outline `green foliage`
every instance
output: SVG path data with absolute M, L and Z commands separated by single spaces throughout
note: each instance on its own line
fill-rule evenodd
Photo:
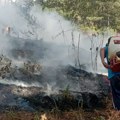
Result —
M 36 112 L 34 116 L 34 120 L 40 120 L 39 113 Z
M 6 113 L 7 117 L 9 120 L 13 120 L 17 119 L 17 114 L 13 111 L 11 110 Z
M 109 27 L 111 29 L 119 30 L 120 28 L 120 0 L 86 0 L 47 0 L 47 1 L 43 3 L 44 8 L 48 8 L 55 9 L 57 11 L 67 19 L 69 19 L 73 21 L 75 23 L 80 25 L 78 26 L 82 26 L 86 27 L 87 26 L 92 29 L 92 27 L 96 29 L 100 29 L 102 30 Z
M 71 94 L 70 96 L 70 91 L 69 84 L 65 89 L 62 94 L 62 96 L 66 98 L 70 98 Z
M 106 119 L 102 116 L 98 116 L 100 117 L 96 118 L 96 120 L 104 120 Z

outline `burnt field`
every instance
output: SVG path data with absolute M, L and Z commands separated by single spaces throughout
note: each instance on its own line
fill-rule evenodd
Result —
M 105 107 L 103 102 L 110 92 L 108 83 L 104 80 L 106 76 L 101 75 L 97 74 L 89 73 L 84 70 L 75 67 L 70 65 L 62 65 L 54 66 L 54 64 L 47 66 L 39 62 L 42 58 L 43 59 L 45 54 L 50 48 L 50 46 L 48 50 L 46 43 L 41 40 L 32 40 L 17 38 L 10 37 L 9 41 L 11 45 L 8 56 L 1 55 L 0 64 L 0 75 L 1 79 L 0 92 L 1 96 L 2 96 L 0 100 L 1 109 L 4 110 L 4 107 L 14 107 L 17 109 L 22 109 L 35 111 L 38 110 L 50 110 L 56 107 L 62 110 L 66 110 L 75 109 L 79 107 L 82 107 L 86 109 L 92 109 L 101 107 Z M 14 64 L 14 60 L 21 61 L 20 65 Z

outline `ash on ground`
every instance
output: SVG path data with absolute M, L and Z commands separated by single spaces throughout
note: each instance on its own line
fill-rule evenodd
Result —
M 79 108 L 82 104 L 84 108 L 89 108 L 91 109 L 104 106 L 104 101 L 103 103 L 104 98 L 108 96 L 109 92 L 109 87 L 108 83 L 103 80 L 105 76 L 97 74 L 95 76 L 93 73 L 89 73 L 83 70 L 74 67 L 69 65 L 70 66 L 59 66 L 58 68 L 54 67 L 45 67 L 40 64 L 35 63 L 28 61 L 23 63 L 23 66 L 19 67 L 14 67 L 16 66 L 12 65 L 12 60 L 11 60 L 6 57 L 2 55 L 1 54 L 0 61 L 0 78 L 1 76 L 0 92 L 1 96 L 0 101 L 0 109 L 3 110 L 10 109 L 8 108 L 14 107 L 17 109 L 32 111 L 39 110 L 50 110 L 56 107 L 56 105 L 59 109 L 63 110 L 68 109 L 66 110 Z

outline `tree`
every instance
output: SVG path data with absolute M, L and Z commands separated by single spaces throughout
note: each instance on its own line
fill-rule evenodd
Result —
M 43 7 L 53 9 L 57 11 L 67 19 L 68 19 L 81 26 L 98 29 L 101 29 L 108 28 L 108 27 L 112 29 L 120 29 L 120 1 L 118 0 L 84 0 L 48 0 L 45 2 L 43 2 Z

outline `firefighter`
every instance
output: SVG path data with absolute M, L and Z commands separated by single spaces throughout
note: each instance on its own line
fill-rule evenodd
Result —
M 116 110 L 120 110 L 120 61 L 117 63 L 112 61 L 118 61 L 114 59 L 116 58 L 116 53 L 115 56 L 113 54 L 111 55 L 115 57 L 111 57 L 111 59 L 109 58 L 110 50 L 111 52 L 110 48 L 111 50 L 110 46 L 112 46 L 112 50 L 113 48 L 114 50 L 118 47 L 114 47 L 120 44 L 120 36 L 115 36 L 117 37 L 110 37 L 108 40 L 108 42 L 105 47 L 101 48 L 100 51 L 100 55 L 103 66 L 108 69 L 108 78 L 110 83 L 110 87 L 112 92 L 113 105 Z M 118 42 L 114 44 L 116 45 L 112 44 L 110 45 L 111 40 L 113 40 L 113 42 L 117 41 Z M 119 48 L 118 51 L 120 50 Z M 120 57 L 119 55 L 118 57 Z M 106 58 L 106 62 L 105 60 Z

